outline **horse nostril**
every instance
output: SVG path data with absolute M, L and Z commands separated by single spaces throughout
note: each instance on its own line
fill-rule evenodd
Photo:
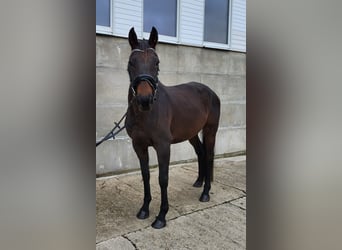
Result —
M 153 99 L 152 95 L 142 96 L 143 95 L 138 95 L 137 98 L 137 103 L 143 107 L 147 107 L 152 103 L 152 99 Z

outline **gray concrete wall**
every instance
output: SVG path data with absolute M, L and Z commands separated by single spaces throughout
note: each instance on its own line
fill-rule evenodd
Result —
M 246 150 L 246 87 L 245 82 L 246 72 L 245 53 L 167 44 L 158 43 L 157 50 L 160 60 L 160 71 L 159 78 L 161 82 L 167 85 L 173 85 L 190 81 L 197 81 L 206 84 L 216 92 L 221 100 L 221 114 L 220 125 L 216 139 L 215 155 L 219 155 L 232 153 Z M 130 53 L 130 47 L 127 39 L 97 35 L 96 40 L 96 139 L 98 140 L 112 129 L 114 121 L 118 121 L 127 109 L 127 98 L 129 83 L 127 64 Z M 131 141 L 126 132 L 122 131 L 115 140 L 106 141 L 96 148 L 96 171 L 98 175 L 114 172 L 119 172 L 139 168 L 138 160 L 132 147 Z M 195 159 L 196 155 L 188 142 L 172 145 L 171 152 L 171 162 Z M 157 163 L 155 151 L 150 148 L 150 165 L 156 165 Z

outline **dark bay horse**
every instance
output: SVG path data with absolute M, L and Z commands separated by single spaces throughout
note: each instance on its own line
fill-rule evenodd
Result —
M 161 201 L 160 212 L 151 226 L 155 228 L 163 228 L 166 224 L 165 217 L 169 209 L 167 193 L 170 155 L 170 145 L 188 140 L 194 148 L 198 158 L 199 175 L 193 186 L 201 187 L 204 181 L 204 188 L 199 200 L 203 202 L 209 201 L 209 191 L 211 187 L 211 181 L 213 165 L 215 138 L 219 123 L 220 111 L 220 101 L 217 95 L 208 87 L 200 83 L 194 82 L 169 87 L 164 85 L 158 80 L 159 60 L 155 49 L 158 39 L 158 33 L 154 26 L 150 34 L 149 40 L 138 41 L 134 28 L 129 31 L 129 42 L 132 50 L 129 58 L 128 69 L 130 84 L 128 96 L 129 107 L 127 113 L 125 124 L 128 135 L 132 138 L 133 147 L 139 159 L 144 186 L 144 199 L 143 204 L 137 215 L 140 220 L 149 217 L 149 205 L 151 200 L 148 146 L 152 146 L 156 150 L 159 168 L 159 183 L 161 191 Z M 200 141 L 198 134 L 202 130 L 203 142 Z

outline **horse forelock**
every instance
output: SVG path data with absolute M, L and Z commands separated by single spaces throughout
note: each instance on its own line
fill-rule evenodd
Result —
M 132 49 L 132 53 L 134 51 L 141 51 L 141 52 L 145 51 L 149 49 L 155 51 L 155 49 L 150 46 L 148 42 L 148 40 L 142 39 L 144 40 L 139 40 L 137 45 L 136 48 Z

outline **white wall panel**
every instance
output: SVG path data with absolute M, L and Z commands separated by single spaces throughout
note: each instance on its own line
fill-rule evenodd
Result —
M 231 30 L 230 34 L 231 36 L 231 46 L 230 44 L 231 49 L 237 51 L 246 52 L 246 0 L 232 0 L 232 5 Z
M 204 44 L 203 40 L 204 30 L 204 14 L 205 0 L 178 0 L 179 9 L 178 18 L 178 32 L 177 39 L 169 40 L 172 38 L 159 39 L 164 41 L 164 42 L 177 43 L 202 47 Z M 143 0 L 112 0 L 112 29 L 104 31 L 97 27 L 97 32 L 126 38 L 131 27 L 134 27 L 139 39 L 143 38 Z M 231 10 L 229 47 L 222 45 L 222 49 L 230 49 L 236 51 L 246 52 L 246 0 L 231 0 Z M 210 45 L 206 44 L 207 47 L 211 47 Z
M 115 0 L 113 6 L 114 4 L 113 13 L 113 31 L 114 35 L 124 37 L 128 37 L 128 33 L 131 27 L 135 27 L 134 28 L 137 34 L 138 38 L 142 38 L 142 27 L 143 21 L 142 17 L 143 13 L 143 0 Z
M 180 24 L 179 31 L 179 39 L 181 44 L 185 44 L 201 46 L 203 43 L 203 36 L 204 14 L 204 0 L 180 0 L 180 15 L 179 26 Z

